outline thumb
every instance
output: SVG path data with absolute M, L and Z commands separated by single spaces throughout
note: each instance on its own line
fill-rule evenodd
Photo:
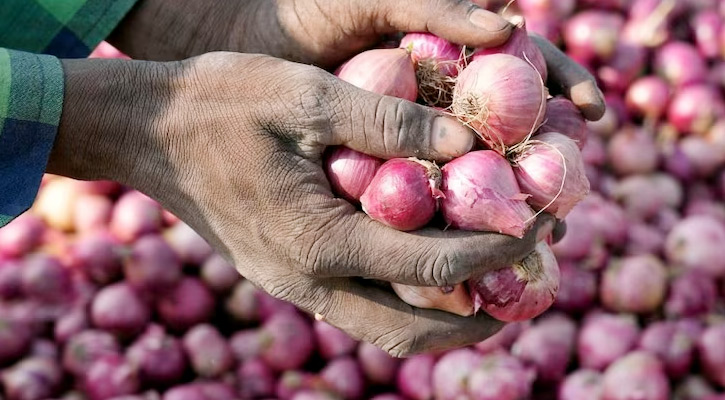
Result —
M 417 32 L 422 31 L 429 32 L 455 43 L 472 47 L 493 47 L 505 43 L 512 31 L 513 25 L 500 16 L 484 9 L 466 0 L 414 0 L 392 1 L 379 0 L 372 1 L 371 10 L 383 10 L 385 20 L 391 29 L 409 32 Z
M 405 100 L 389 96 L 384 96 L 360 89 L 350 84 L 340 81 L 340 91 L 333 109 L 347 111 L 336 113 L 332 121 L 332 142 L 325 145 L 343 145 L 355 150 L 380 158 L 415 157 L 438 161 L 446 161 L 467 153 L 473 146 L 475 139 L 473 131 L 466 127 L 456 119 L 434 109 Z

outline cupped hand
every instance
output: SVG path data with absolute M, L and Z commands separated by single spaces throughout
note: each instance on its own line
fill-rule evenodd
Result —
M 211 51 L 222 50 L 265 54 L 293 61 L 311 64 L 330 69 L 356 54 L 376 44 L 386 33 L 423 31 L 432 33 L 453 42 L 470 47 L 491 47 L 505 43 L 514 27 L 501 17 L 465 0 L 338 0 L 332 1 L 300 0 L 199 1 L 195 0 L 141 0 L 116 30 L 109 40 L 134 58 L 154 60 L 177 60 Z M 536 42 L 542 51 L 549 67 L 549 86 L 559 88 L 580 108 L 587 119 L 598 120 L 604 113 L 604 100 L 591 74 L 543 38 L 535 37 Z
M 537 233 L 552 230 L 553 218 L 544 214 L 523 240 L 499 234 L 427 229 L 409 233 L 395 231 L 371 219 L 332 194 L 320 162 L 326 146 L 341 145 L 384 158 L 411 156 L 444 161 L 467 152 L 475 141 L 471 132 L 454 120 L 428 108 L 407 101 L 363 91 L 318 68 L 264 56 L 229 53 L 211 53 L 181 62 L 167 63 L 108 60 L 64 60 L 66 75 L 65 101 L 59 132 L 49 163 L 48 171 L 82 179 L 113 179 L 146 192 L 193 227 L 236 266 L 243 275 L 273 295 L 319 315 L 356 338 L 374 343 L 397 356 L 461 346 L 482 340 L 496 331 L 501 325 L 483 313 L 469 319 L 440 311 L 417 309 L 401 301 L 387 288 L 374 283 L 376 279 L 413 285 L 451 286 L 487 269 L 507 266 L 532 251 Z

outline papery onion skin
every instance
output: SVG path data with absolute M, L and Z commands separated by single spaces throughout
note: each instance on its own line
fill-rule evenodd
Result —
M 488 272 L 482 276 L 473 278 L 467 282 L 468 287 L 473 299 L 475 309 L 482 309 L 495 318 L 501 321 L 508 322 L 520 321 L 530 319 L 542 313 L 553 304 L 559 287 L 560 274 L 556 260 L 549 246 L 545 242 L 540 242 L 532 253 L 523 260 L 510 267 Z
M 634 348 L 638 340 L 639 334 L 639 329 L 635 319 L 624 314 L 614 314 L 601 313 L 589 315 L 585 318 L 579 332 L 577 347 L 577 351 L 580 367 L 602 370 Z
M 471 57 L 472 61 L 487 55 L 496 54 L 508 54 L 519 58 L 531 64 L 541 76 L 543 83 L 547 81 L 548 74 L 546 62 L 541 52 L 536 44 L 529 38 L 525 22 L 522 22 L 514 28 L 507 42 L 500 46 L 487 48 L 480 48 L 475 50 Z
M 569 53 L 577 56 L 584 60 L 603 59 L 608 59 L 615 51 L 618 38 L 624 24 L 623 18 L 618 14 L 610 12 L 594 10 L 589 10 L 577 14 L 566 22 L 563 32 L 563 38 Z
M 700 270 L 714 277 L 720 277 L 725 276 L 725 257 L 723 257 L 722 247 L 725 242 L 725 226 L 716 220 L 707 216 L 690 216 L 677 223 L 668 234 L 665 245 L 665 252 L 668 260 L 672 263 L 688 269 Z
M 608 308 L 619 312 L 642 313 L 653 312 L 663 302 L 667 287 L 667 277 L 665 267 L 656 257 L 648 255 L 632 256 L 623 258 L 610 264 L 603 276 L 601 287 L 601 301 Z
M 626 103 L 628 108 L 641 115 L 651 119 L 657 120 L 665 113 L 669 101 L 670 91 L 669 87 L 663 79 L 657 76 L 647 76 L 638 79 L 631 84 L 626 93 Z
M 436 63 L 437 69 L 443 74 L 447 76 L 454 77 L 458 74 L 458 63 L 461 58 L 462 54 L 460 46 L 452 43 L 433 34 L 425 32 L 407 33 L 401 40 L 399 48 L 410 51 L 410 55 L 413 62 L 417 64 L 428 61 Z
M 586 398 L 593 400 L 601 400 L 601 393 L 603 389 L 602 385 L 603 381 L 603 375 L 598 371 L 590 369 L 580 369 L 569 374 L 559 387 L 558 396 L 558 400 L 578 400 Z
M 635 351 L 621 358 L 611 365 L 604 374 L 602 400 L 630 400 L 634 398 L 646 400 L 669 400 L 669 383 L 663 369 L 662 363 L 654 356 L 644 351 Z
M 704 134 L 714 125 L 717 120 L 725 115 L 725 102 L 721 94 L 716 88 L 703 84 L 698 84 L 685 87 L 676 92 L 672 99 L 668 108 L 667 115 L 668 121 L 682 134 Z
M 666 80 L 672 85 L 676 87 L 682 87 L 689 84 L 701 82 L 707 77 L 707 66 L 695 47 L 686 42 L 677 41 L 673 41 L 659 48 L 655 57 L 654 64 L 655 70 Z
M 540 74 L 525 61 L 507 54 L 491 54 L 473 61 L 460 73 L 453 94 L 452 112 L 463 122 L 476 131 L 482 141 L 490 148 L 504 154 L 507 148 L 520 142 L 538 129 L 545 116 L 545 90 Z
M 560 96 L 547 100 L 546 112 L 543 124 L 538 129 L 537 134 L 552 132 L 557 132 L 562 134 L 575 141 L 579 149 L 583 149 L 587 142 L 589 133 L 586 122 L 578 108 L 569 100 Z
M 720 385 L 725 385 L 725 347 L 722 339 L 725 335 L 725 323 L 719 323 L 708 327 L 703 333 L 699 339 L 698 346 L 701 364 L 707 376 L 714 382 Z
M 360 53 L 339 67 L 335 73 L 339 78 L 360 88 L 379 94 L 392 96 L 413 101 L 417 99 L 418 89 L 414 66 L 409 54 L 405 49 L 374 49 Z
M 494 151 L 484 150 L 471 152 L 448 163 L 442 168 L 443 180 L 441 189 L 444 196 L 441 200 L 441 211 L 446 222 L 452 227 L 465 230 L 498 232 L 521 238 L 532 224 L 534 219 L 534 212 L 526 203 L 527 196 L 521 193 L 512 169 L 508 162 Z
M 358 203 L 361 196 L 372 180 L 377 170 L 383 162 L 379 159 L 345 147 L 340 146 L 333 149 L 328 156 L 325 163 L 325 168 L 327 176 L 334 193 L 339 195 L 351 202 Z

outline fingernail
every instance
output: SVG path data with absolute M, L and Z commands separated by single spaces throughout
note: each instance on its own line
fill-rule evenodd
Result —
M 511 24 L 496 14 L 483 9 L 477 9 L 472 12 L 469 17 L 469 21 L 474 25 L 490 32 L 498 32 L 504 30 Z
M 458 121 L 448 117 L 441 116 L 436 118 L 433 122 L 431 144 L 433 150 L 445 157 L 458 157 L 468 152 L 473 147 L 474 141 L 474 137 L 473 132 Z

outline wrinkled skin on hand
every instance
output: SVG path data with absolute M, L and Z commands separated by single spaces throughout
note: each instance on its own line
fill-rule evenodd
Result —
M 414 232 L 398 232 L 368 218 L 345 201 L 334 197 L 321 167 L 321 156 L 327 146 L 342 145 L 383 158 L 414 156 L 445 162 L 470 150 L 474 141 L 472 132 L 434 110 L 413 103 L 360 90 L 316 67 L 256 54 L 211 53 L 181 61 L 163 63 L 110 60 L 64 60 L 66 75 L 65 107 L 48 171 L 81 179 L 114 179 L 149 194 L 193 227 L 233 263 L 243 275 L 273 295 L 319 315 L 356 338 L 373 343 L 397 356 L 447 349 L 481 341 L 498 330 L 502 324 L 482 313 L 474 317 L 460 317 L 449 313 L 412 307 L 372 279 L 421 286 L 450 286 L 484 270 L 503 267 L 523 258 L 534 248 L 536 235 L 554 228 L 554 218 L 543 214 L 524 239 L 489 233 L 425 229 Z M 510 28 L 489 13 L 479 18 L 488 29 L 469 22 L 478 10 L 468 2 L 439 0 L 394 2 L 351 0 L 324 3 L 307 0 L 216 2 L 181 1 L 162 12 L 163 0 L 143 0 L 114 34 L 114 43 L 135 58 L 175 59 L 219 49 L 260 52 L 329 67 L 366 47 L 383 33 L 401 30 L 429 30 L 448 39 L 473 46 L 495 45 L 506 39 Z M 591 104 L 591 117 L 604 110 L 591 77 L 556 50 L 544 51 L 550 65 L 571 70 L 569 74 L 552 74 L 567 93 L 582 95 L 578 105 Z M 186 30 L 177 27 L 185 22 L 197 24 L 186 28 L 199 34 L 185 42 Z M 135 23 L 141 35 L 147 34 L 146 44 L 135 34 L 126 31 Z M 194 20 L 189 22 L 189 7 L 202 7 Z M 566 90 L 589 85 L 593 90 Z M 173 11 L 176 5 L 187 13 Z

